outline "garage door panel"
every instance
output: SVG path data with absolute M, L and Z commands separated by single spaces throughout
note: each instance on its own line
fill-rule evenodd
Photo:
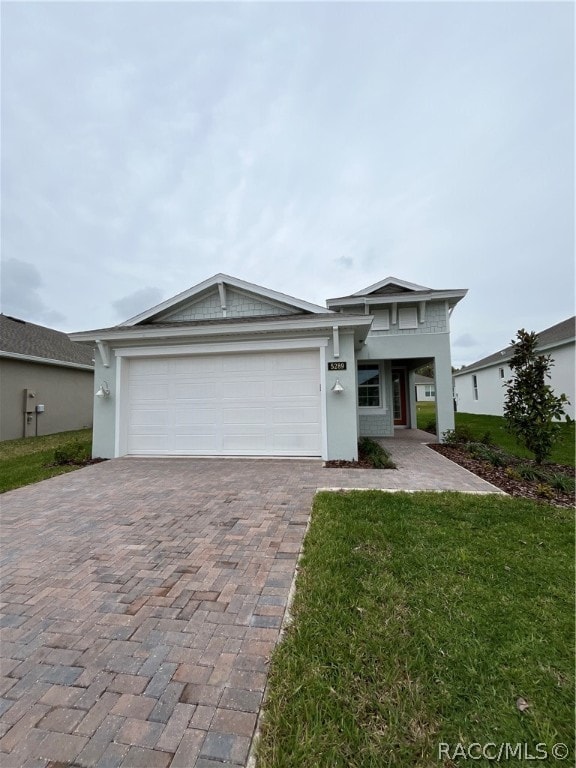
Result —
M 131 382 L 129 389 L 129 395 L 132 401 L 140 400 L 144 401 L 157 400 L 166 400 L 169 396 L 170 389 L 168 381 L 151 381 L 143 378 Z
M 128 452 L 131 453 L 135 451 L 139 453 L 148 453 L 155 454 L 168 451 L 169 445 L 167 436 L 158 433 L 146 434 L 139 432 L 129 436 L 128 447 Z
M 261 434 L 243 434 L 233 435 L 225 434 L 223 440 L 223 451 L 226 453 L 236 453 L 243 454 L 248 453 L 265 455 L 268 451 L 268 448 L 266 436 Z
M 308 423 L 317 425 L 317 410 L 315 406 L 301 407 L 275 407 L 272 412 L 272 420 L 273 424 L 284 425 L 294 425 L 302 423 Z
M 217 424 L 219 420 L 219 411 L 212 407 L 208 407 L 208 403 L 194 408 L 189 407 L 177 409 L 174 413 L 175 430 L 187 428 L 189 426 L 202 426 L 204 429 L 208 426 L 213 426 Z
M 286 454 L 307 455 L 314 456 L 319 454 L 320 450 L 320 442 L 317 435 L 280 434 L 276 434 L 273 439 L 272 450 L 277 454 Z
M 258 380 L 250 380 L 246 381 L 227 381 L 222 383 L 222 398 L 229 400 L 236 400 L 240 405 L 243 401 L 250 400 L 259 401 L 266 397 L 267 389 L 266 383 Z
M 218 400 L 221 396 L 221 384 L 215 380 L 209 380 L 200 382 L 192 381 L 186 382 L 182 381 L 174 382 L 171 391 L 174 400 L 183 401 L 199 401 L 200 405 L 202 401 L 213 400 Z
M 212 453 L 218 450 L 218 446 L 216 438 L 214 434 L 199 434 L 197 435 L 175 435 L 172 442 L 171 448 L 171 452 L 182 453 Z
M 135 429 L 139 427 L 146 426 L 164 427 L 168 426 L 169 420 L 169 414 L 167 410 L 153 409 L 134 409 L 130 415 L 129 425 Z
M 291 381 L 281 380 L 272 382 L 270 392 L 271 396 L 276 398 L 287 397 L 291 399 L 295 399 L 301 397 L 309 397 L 317 398 L 319 391 L 319 383 L 317 377 L 316 379 Z
M 170 370 L 170 358 L 143 358 L 132 362 L 131 367 L 131 376 L 156 376 L 169 374 Z
M 134 454 L 223 455 L 294 455 L 321 456 L 321 427 L 319 350 L 291 351 L 284 352 L 249 353 L 138 360 L 131 360 L 128 371 L 128 395 L 127 440 L 128 452 Z
M 263 407 L 255 407 L 229 408 L 227 403 L 222 412 L 222 422 L 225 427 L 238 424 L 247 424 L 264 425 L 267 421 L 267 410 Z
M 247 373 L 250 375 L 257 373 L 264 373 L 268 369 L 269 361 L 269 355 L 259 354 L 234 354 L 225 356 L 221 358 L 221 369 L 223 374 L 238 374 Z

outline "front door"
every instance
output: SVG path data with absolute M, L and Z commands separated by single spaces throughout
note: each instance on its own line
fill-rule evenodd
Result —
M 394 426 L 403 427 L 408 425 L 407 412 L 406 383 L 406 373 L 404 369 L 392 369 L 393 395 L 393 406 Z

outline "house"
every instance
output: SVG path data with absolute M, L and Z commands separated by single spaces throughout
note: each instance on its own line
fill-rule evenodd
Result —
M 454 427 L 448 319 L 454 307 L 466 295 L 466 290 L 434 290 L 390 277 L 353 294 L 328 300 L 325 308 L 221 273 L 115 327 L 72 334 L 73 340 L 97 345 L 94 423 L 94 454 L 103 457 L 130 455 L 185 455 L 304 456 L 351 460 L 356 458 L 358 436 L 393 436 L 395 428 L 415 428 L 414 369 L 432 361 L 435 367 L 438 434 Z
M 512 355 L 512 345 L 463 368 L 454 374 L 454 389 L 458 412 L 503 416 L 506 390 L 504 385 L 513 375 L 508 363 Z M 575 416 L 575 317 L 573 316 L 539 333 L 537 349 L 542 354 L 550 355 L 554 361 L 551 371 L 551 378 L 548 382 L 557 394 L 565 393 L 571 403 L 565 410 L 573 420 Z
M 433 402 L 435 399 L 435 383 L 433 378 L 421 375 L 422 374 L 415 374 L 416 402 Z
M 0 313 L 0 440 L 6 440 L 78 429 L 92 425 L 94 366 L 92 345 L 73 343 L 66 334 L 59 331 L 5 315 Z

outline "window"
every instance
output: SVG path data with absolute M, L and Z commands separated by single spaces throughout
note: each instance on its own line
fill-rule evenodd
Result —
M 359 407 L 380 407 L 381 402 L 380 391 L 380 370 L 378 364 L 366 364 L 358 366 L 358 403 Z
M 389 310 L 380 310 L 374 313 L 374 320 L 371 329 L 373 331 L 380 331 L 389 330 L 390 326 L 389 319 Z
M 504 370 L 504 368 L 499 368 L 499 375 L 500 379 L 504 379 L 505 375 Z
M 433 385 L 425 385 L 425 396 L 428 397 L 434 397 L 435 395 L 435 386 Z
M 399 329 L 414 329 L 418 328 L 417 308 L 413 307 L 404 307 L 398 309 L 398 325 Z
M 477 377 L 476 375 L 472 375 L 473 393 L 473 398 L 474 400 L 478 400 L 478 386 Z

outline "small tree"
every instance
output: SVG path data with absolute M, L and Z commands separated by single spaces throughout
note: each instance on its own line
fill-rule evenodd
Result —
M 517 333 L 517 340 L 512 340 L 513 352 L 509 365 L 514 374 L 513 378 L 506 382 L 506 394 L 504 408 L 504 416 L 507 429 L 533 454 L 538 464 L 550 456 L 553 445 L 558 438 L 560 429 L 559 421 L 566 415 L 564 407 L 568 400 L 565 394 L 556 395 L 545 379 L 550 378 L 549 372 L 554 362 L 550 356 L 537 354 L 537 334 L 520 329 Z

